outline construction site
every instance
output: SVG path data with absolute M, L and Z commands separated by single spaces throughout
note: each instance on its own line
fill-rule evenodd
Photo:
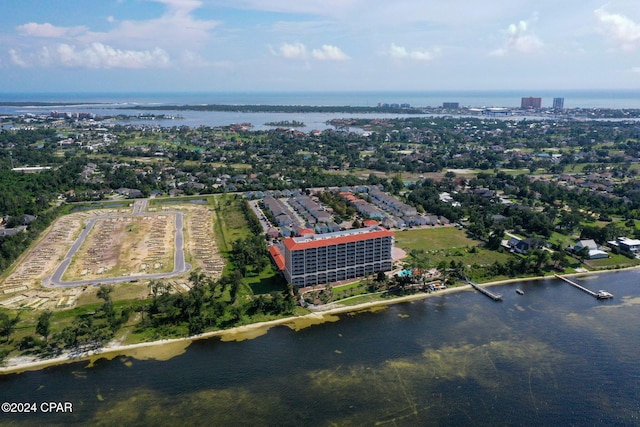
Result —
M 216 280 L 222 275 L 224 261 L 219 252 L 214 236 L 212 211 L 205 206 L 196 206 L 185 203 L 168 207 L 146 209 L 146 203 L 136 204 L 127 209 L 97 209 L 81 211 L 60 217 L 49 227 L 40 240 L 19 259 L 0 281 L 0 306 L 8 308 L 33 308 L 48 309 L 73 307 L 84 292 L 100 284 L 132 283 L 140 288 L 140 297 L 145 297 L 148 292 L 147 286 L 148 280 L 170 278 L 178 285 L 184 282 L 190 270 L 197 269 Z M 188 289 L 185 284 L 175 289 Z
M 213 210 L 204 206 L 186 204 L 171 208 L 185 213 L 185 251 L 193 268 L 198 269 L 215 279 L 220 279 L 225 265 L 225 261 L 220 254 L 214 235 Z M 162 211 L 167 211 L 170 209 L 164 206 Z
M 93 229 L 71 261 L 63 276 L 63 282 L 71 282 L 86 279 L 98 280 L 125 275 L 155 273 L 167 273 L 173 271 L 173 266 L 175 239 L 175 214 L 167 215 L 151 215 L 102 218 L 94 222 Z

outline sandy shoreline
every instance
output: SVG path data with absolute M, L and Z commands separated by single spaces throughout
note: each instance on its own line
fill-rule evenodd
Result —
M 104 358 L 110 360 L 119 356 L 128 356 L 138 359 L 163 359 L 162 354 L 154 354 L 150 351 L 159 346 L 166 346 L 172 349 L 164 354 L 166 359 L 183 353 L 190 344 L 195 341 L 219 336 L 224 341 L 251 339 L 267 333 L 271 327 L 283 325 L 295 329 L 339 319 L 334 315 L 363 311 L 404 302 L 423 299 L 472 289 L 471 285 L 463 285 L 431 293 L 420 293 L 384 300 L 370 302 L 349 306 L 334 307 L 325 310 L 319 309 L 312 313 L 300 316 L 295 316 L 221 330 L 209 332 L 194 336 L 169 339 L 126 345 L 110 344 L 99 349 L 80 354 L 70 353 L 65 353 L 55 358 L 47 359 L 41 359 L 21 356 L 7 359 L 8 366 L 0 367 L 0 374 L 7 374 L 38 370 L 51 366 L 85 361 L 91 364 L 97 360 Z M 521 278 L 482 283 L 481 286 L 495 286 L 518 282 L 546 280 L 555 278 L 551 276 L 537 276 L 535 277 Z M 611 273 L 636 269 L 640 267 L 631 267 L 625 269 L 582 272 L 562 275 L 566 277 L 586 276 L 596 274 Z

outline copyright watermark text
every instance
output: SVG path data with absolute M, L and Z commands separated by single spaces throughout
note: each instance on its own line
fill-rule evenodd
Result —
M 51 401 L 49 402 L 43 402 L 39 403 L 33 402 L 3 402 L 1 406 L 2 413 L 73 413 L 73 404 L 70 402 L 63 402 Z

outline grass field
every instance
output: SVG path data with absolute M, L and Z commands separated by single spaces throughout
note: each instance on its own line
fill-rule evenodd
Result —
M 275 290 L 282 290 L 286 289 L 286 282 L 284 278 L 276 273 L 275 269 L 270 262 L 265 269 L 257 275 L 246 277 L 243 281 L 244 284 L 251 288 L 252 294 L 264 294 L 269 293 Z
M 251 234 L 248 224 L 242 209 L 242 204 L 245 200 L 232 195 L 216 196 L 213 202 L 216 218 L 214 222 L 214 229 L 217 242 L 221 252 L 228 260 L 230 254 L 232 242 L 239 239 L 247 237 Z M 267 267 L 256 275 L 249 275 L 243 279 L 243 285 L 248 293 L 258 294 L 262 294 L 286 289 L 286 283 L 276 272 L 272 264 L 270 262 Z M 233 269 L 233 264 L 228 261 L 227 266 L 225 270 Z
M 453 227 L 442 227 L 440 228 L 414 229 L 395 233 L 395 245 L 403 249 L 408 250 L 414 249 L 419 250 L 434 250 L 458 248 L 463 248 L 469 246 L 476 246 L 481 243 L 466 236 L 466 232 Z
M 553 231 L 551 236 L 548 240 L 549 243 L 556 244 L 561 248 L 565 248 L 568 246 L 573 246 L 577 243 L 576 239 L 570 236 L 564 235 L 560 233 Z
M 247 222 L 242 211 L 241 204 L 243 200 L 230 195 L 222 195 L 214 198 L 213 205 L 216 216 L 214 224 L 216 239 L 221 252 L 228 257 L 232 242 L 238 239 L 248 237 L 250 233 Z
M 630 259 L 623 255 L 610 254 L 610 257 L 605 259 L 590 260 L 586 260 L 584 263 L 593 268 L 604 268 L 623 267 L 640 265 L 640 260 L 636 259 Z
M 454 260 L 457 262 L 461 262 L 465 265 L 470 266 L 476 265 L 480 266 L 484 266 L 492 264 L 497 261 L 497 262 L 504 263 L 514 256 L 507 252 L 492 251 L 481 247 L 477 247 L 472 249 L 463 248 L 433 251 L 427 254 L 426 255 L 429 264 L 434 266 L 443 261 L 448 262 Z

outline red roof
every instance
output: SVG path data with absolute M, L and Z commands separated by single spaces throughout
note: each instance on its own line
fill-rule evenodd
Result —
M 278 248 L 277 246 L 269 246 L 269 251 L 275 263 L 279 270 L 284 270 L 285 268 L 285 260 L 282 254 Z
M 310 234 L 315 234 L 315 232 L 313 229 L 307 228 L 303 228 L 298 231 L 298 235 L 301 236 L 307 235 Z
M 379 225 L 378 221 L 374 220 L 365 220 L 363 223 L 364 226 L 367 227 L 375 226 Z
M 384 229 L 377 229 L 367 232 L 363 232 L 332 237 L 324 238 L 320 235 L 315 238 L 305 239 L 301 241 L 297 241 L 293 238 L 287 238 L 283 239 L 284 245 L 290 250 L 301 250 L 354 242 L 386 237 L 393 237 L 394 235 L 391 231 Z

